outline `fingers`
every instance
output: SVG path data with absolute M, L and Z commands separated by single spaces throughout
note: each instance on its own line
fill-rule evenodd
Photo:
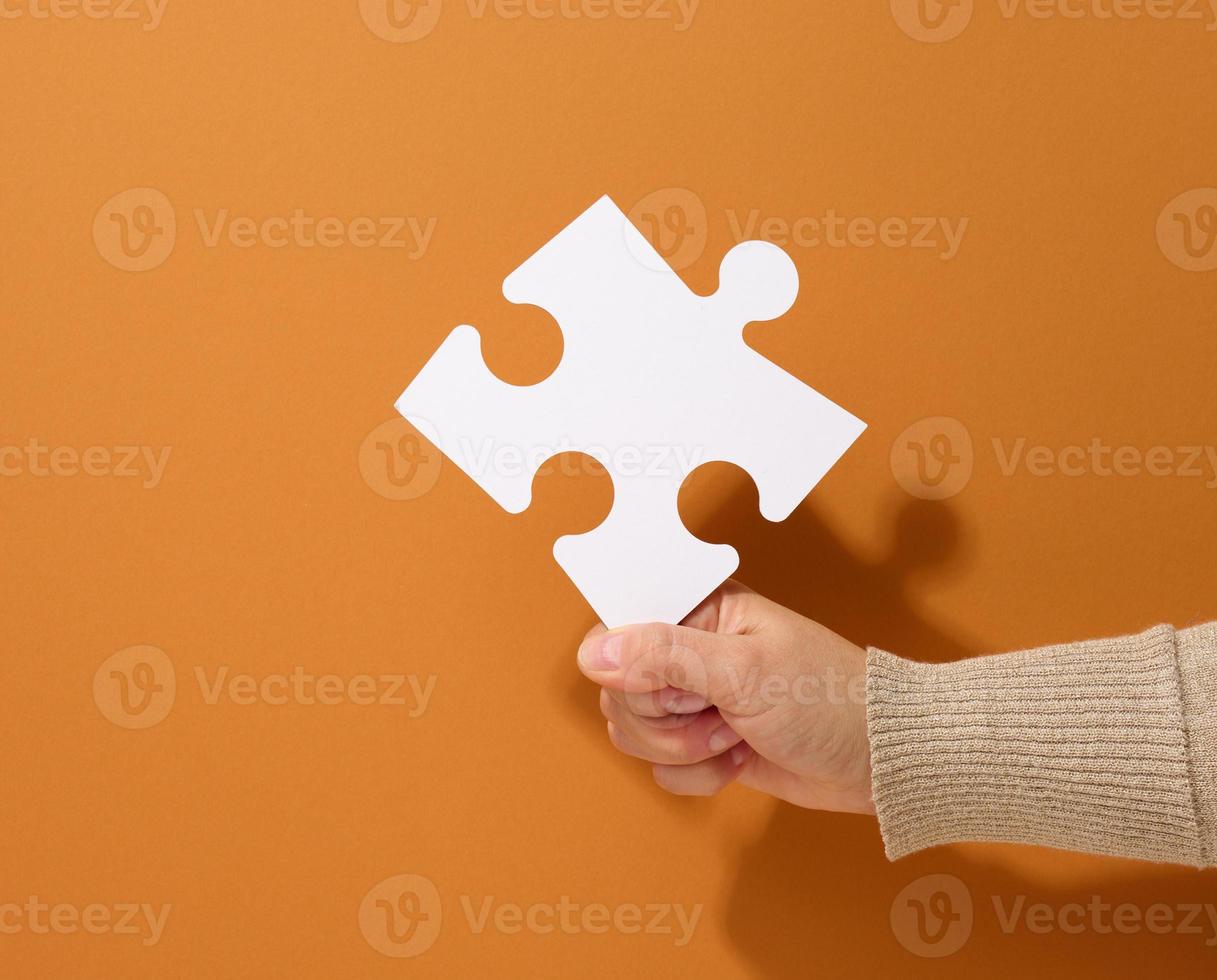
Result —
M 665 687 L 659 690 L 636 693 L 625 693 L 602 689 L 603 694 L 613 698 L 624 705 L 634 714 L 657 720 L 673 717 L 677 718 L 698 713 L 710 705 L 704 696 L 670 687 Z
M 671 716 L 681 723 L 673 724 L 667 719 L 649 719 L 633 714 L 621 702 L 602 694 L 601 709 L 609 723 L 608 728 L 610 739 L 617 748 L 624 753 L 649 762 L 668 765 L 690 765 L 717 756 L 740 743 L 742 738 L 725 723 L 717 710 L 711 709 L 695 715 Z
M 651 624 L 589 634 L 585 639 L 578 653 L 579 665 L 584 674 L 603 687 L 626 694 L 645 694 L 670 688 L 702 696 L 709 703 L 730 702 L 733 691 L 737 691 L 757 657 L 757 645 L 747 636 L 709 632 L 686 626 Z
M 706 706 L 703 701 L 700 709 L 679 713 L 671 713 L 653 709 L 648 701 L 657 696 L 659 692 L 645 695 L 627 695 L 601 688 L 600 695 L 600 702 L 602 713 L 606 718 L 610 718 L 610 708 L 606 701 L 610 700 L 621 706 L 623 711 L 646 721 L 649 725 L 660 728 L 669 727 L 680 727 L 692 723 Z M 642 706 L 645 710 L 639 711 L 630 701 L 643 701 Z M 700 700 L 699 696 L 692 696 Z
M 694 714 L 648 717 L 632 712 L 621 693 L 601 690 L 601 711 L 607 719 L 610 741 L 623 753 L 652 763 L 655 781 L 662 788 L 675 795 L 708 796 L 715 794 L 737 779 L 753 756 L 751 748 L 725 724 L 717 711 L 713 708 Z
M 712 796 L 736 780 L 753 757 L 752 749 L 745 743 L 740 743 L 728 752 L 693 765 L 654 765 L 652 771 L 656 783 L 670 794 L 685 796 Z
M 609 631 L 599 625 L 587 634 L 577 656 L 582 673 L 602 686 L 600 702 L 612 743 L 624 753 L 652 763 L 655 781 L 664 789 L 678 795 L 711 796 L 738 778 L 755 754 L 713 705 L 722 704 L 737 708 L 739 681 L 758 666 L 762 651 L 748 636 L 758 597 L 744 586 L 730 580 L 697 608 L 678 626 L 652 624 Z
M 607 630 L 601 625 L 588 632 L 577 655 L 582 673 L 603 687 L 623 695 L 634 713 L 649 717 L 696 712 L 713 703 L 732 714 L 755 714 L 748 693 L 754 691 L 761 661 L 773 647 L 755 632 L 766 616 L 766 601 L 739 583 L 729 580 L 692 612 L 680 626 L 650 624 Z

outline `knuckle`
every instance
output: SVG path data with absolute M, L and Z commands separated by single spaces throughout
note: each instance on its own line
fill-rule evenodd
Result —
M 669 793 L 676 795 L 687 795 L 682 790 L 678 782 L 674 780 L 670 768 L 660 765 L 654 765 L 652 768 L 652 775 L 655 782 L 659 787 Z
M 651 726 L 660 729 L 680 729 L 685 728 L 697 722 L 699 716 L 695 714 L 662 714 L 644 720 Z
M 662 660 L 673 650 L 676 644 L 676 628 L 668 624 L 654 623 L 644 627 L 637 633 L 638 651 L 639 656 L 643 658 L 658 659 Z
M 665 679 L 668 686 L 679 692 L 694 694 L 708 699 L 711 687 L 711 666 L 702 652 L 687 643 L 676 643 L 666 664 Z
M 724 589 L 719 606 L 719 622 L 720 632 L 734 632 L 750 619 L 752 614 L 756 609 L 758 594 L 738 583 L 734 583 L 734 588 Z
M 660 788 L 674 795 L 693 797 L 708 797 L 716 795 L 723 787 L 717 780 L 707 779 L 702 773 L 696 773 L 673 766 L 656 765 L 652 767 L 653 779 Z
M 675 640 L 675 632 L 673 627 L 660 624 L 650 624 L 631 631 L 626 641 L 625 655 L 631 687 L 639 692 L 665 687 L 665 674 Z
M 673 732 L 669 748 L 669 754 L 674 764 L 681 765 L 692 765 L 702 761 L 706 756 L 706 752 L 683 731 Z
M 657 693 L 659 692 L 650 691 L 627 695 L 626 700 L 626 707 L 634 714 L 640 716 L 655 716 L 660 714 Z
M 619 724 L 612 722 L 608 722 L 610 741 L 617 750 L 628 756 L 645 759 L 647 755 L 645 747 L 635 739 L 633 735 Z

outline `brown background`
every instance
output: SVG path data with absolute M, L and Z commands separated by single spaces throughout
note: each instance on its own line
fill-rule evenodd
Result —
M 1203 936 L 1002 933 L 989 898 L 1182 904 L 1213 899 L 1214 874 L 1002 846 L 959 846 L 887 864 L 872 819 L 801 812 L 735 788 L 712 802 L 671 799 L 607 744 L 593 689 L 574 670 L 574 649 L 593 617 L 548 553 L 556 536 L 595 525 L 612 500 L 607 477 L 542 477 L 532 510 L 512 519 L 451 467 L 416 500 L 386 500 L 360 471 L 360 446 L 447 331 L 462 321 L 480 327 L 491 367 L 512 382 L 539 381 L 560 359 L 560 331 L 541 311 L 511 307 L 498 293 L 503 276 L 603 192 L 627 209 L 659 189 L 680 188 L 705 206 L 705 246 L 682 273 L 696 291 L 712 292 L 734 214 L 968 217 L 958 256 L 899 247 L 790 247 L 803 283 L 793 312 L 747 333 L 755 347 L 870 423 L 870 430 L 786 525 L 766 525 L 748 480 L 721 470 L 693 480 L 682 503 L 691 528 L 741 549 L 743 581 L 856 640 L 935 660 L 1217 617 L 1212 556 L 1217 496 L 1204 477 L 1003 475 L 993 445 L 1214 446 L 1217 274 L 1178 269 L 1154 236 L 1162 208 L 1183 191 L 1217 185 L 1217 37 L 1197 21 L 1005 17 L 990 0 L 953 41 L 926 44 L 903 33 L 887 3 L 704 2 L 686 32 L 666 20 L 477 17 L 452 0 L 429 35 L 403 44 L 378 38 L 354 3 L 169 2 L 162 24 L 27 15 L 1 22 L 0 445 L 172 447 L 163 480 L 20 474 L 0 478 L 4 621 L 0 902 L 173 903 L 160 944 L 120 935 L 0 934 L 0 972 L 7 976 L 827 975 L 1021 973 L 1124 976 L 1213 968 Z M 434 239 L 418 262 L 399 249 L 205 246 L 193 212 L 437 218 Z M 517 903 L 704 903 L 693 941 L 677 949 L 671 936 L 471 932 L 459 896 Z M 206 703 L 194 671 L 437 675 L 433 699 L 419 719 L 394 706 Z M 380 880 L 403 873 L 426 875 L 442 895 L 444 923 L 434 947 L 408 961 L 380 956 L 359 932 L 359 901 Z M 963 950 L 937 961 L 913 957 L 888 919 L 904 886 L 931 872 L 958 876 L 976 901 L 976 926 Z M 897 435 L 926 415 L 957 419 L 975 445 L 972 481 L 944 501 L 917 500 L 898 486 L 889 457 Z M 94 217 L 109 198 L 133 186 L 163 191 L 178 219 L 174 252 L 151 272 L 120 272 L 93 238 Z M 110 722 L 93 696 L 93 675 L 114 652 L 146 643 L 175 665 L 177 699 L 161 724 L 140 731 Z

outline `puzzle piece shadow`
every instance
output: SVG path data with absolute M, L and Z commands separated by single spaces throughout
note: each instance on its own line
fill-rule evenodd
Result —
M 876 560 L 861 559 L 815 512 L 815 493 L 784 522 L 769 522 L 759 514 L 757 489 L 745 472 L 728 464 L 714 463 L 695 470 L 681 491 L 681 516 L 692 533 L 705 540 L 733 544 L 742 556 L 737 578 L 769 598 L 819 622 L 857 643 L 913 652 L 924 659 L 954 659 L 975 651 L 975 645 L 943 634 L 914 613 L 906 591 L 909 578 L 966 558 L 957 515 L 943 503 L 915 500 L 893 490 L 878 525 L 887 531 L 886 547 Z
M 800 978 L 819 973 L 842 977 L 887 975 L 895 961 L 912 976 L 973 976 L 980 962 L 996 954 L 1018 956 L 1028 975 L 1093 976 L 1103 942 L 1126 937 L 1057 935 L 1049 942 L 1025 932 L 1009 936 L 999 930 L 991 896 L 1001 896 L 1006 908 L 1021 894 L 1030 902 L 1085 902 L 1098 890 L 1109 903 L 1131 902 L 1143 909 L 1156 902 L 1206 902 L 1216 874 L 1090 856 L 1053 853 L 1051 866 L 1068 868 L 1075 886 L 1043 879 L 1044 851 L 1013 846 L 977 845 L 933 849 L 895 863 L 886 860 L 876 822 L 870 817 L 809 811 L 774 801 L 764 833 L 739 851 L 734 885 L 726 909 L 708 909 L 758 976 Z M 826 625 L 861 645 L 873 644 L 926 660 L 945 661 L 986 652 L 980 640 L 948 633 L 922 617 L 910 597 L 909 578 L 966 558 L 969 541 L 950 502 L 918 501 L 894 492 L 885 503 L 886 525 L 892 529 L 887 550 L 877 561 L 858 558 L 807 503 L 783 523 L 770 523 L 758 514 L 756 488 L 743 471 L 717 465 L 696 472 L 682 495 L 682 517 L 698 538 L 733 544 L 741 553 L 740 579 L 763 594 Z M 932 872 L 956 875 L 970 888 L 977 914 L 972 938 L 960 953 L 943 960 L 918 959 L 901 948 L 890 927 L 891 902 L 907 883 Z M 602 726 L 594 692 L 563 658 L 561 666 L 571 707 L 588 726 Z M 1169 937 L 1183 944 L 1173 956 L 1198 968 L 1210 952 L 1197 937 Z M 696 819 L 706 800 L 670 798 L 670 806 Z M 651 787 L 649 768 L 639 762 L 635 778 Z

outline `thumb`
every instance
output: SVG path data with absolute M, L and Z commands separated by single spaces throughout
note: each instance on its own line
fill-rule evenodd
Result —
M 671 688 L 700 695 L 709 703 L 731 709 L 749 687 L 749 675 L 759 671 L 760 656 L 757 644 L 745 635 L 713 633 L 683 626 L 650 624 L 621 628 L 592 634 L 585 639 L 578 652 L 579 667 L 588 678 L 605 688 L 627 694 L 637 694 Z

